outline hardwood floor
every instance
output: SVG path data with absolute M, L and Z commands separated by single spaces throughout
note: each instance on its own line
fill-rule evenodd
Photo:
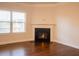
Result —
M 54 42 L 49 44 L 43 44 L 45 43 L 39 44 L 34 44 L 34 42 L 22 42 L 20 43 L 16 43 L 4 45 L 0 45 L 0 56 L 79 56 L 79 49 L 77 49 L 67 46 Z

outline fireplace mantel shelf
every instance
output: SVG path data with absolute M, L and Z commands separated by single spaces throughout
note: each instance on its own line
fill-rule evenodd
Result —
M 31 24 L 34 25 L 57 25 L 55 24 Z

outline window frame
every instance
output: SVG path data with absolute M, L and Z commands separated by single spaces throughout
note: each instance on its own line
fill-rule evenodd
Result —
M 9 11 L 10 13 L 10 23 L 9 21 L 10 25 L 10 32 L 8 33 L 0 33 L 0 35 L 3 34 L 10 34 L 13 33 L 11 34 L 16 33 L 22 33 L 26 32 L 26 17 L 27 15 L 25 11 L 20 11 L 16 10 L 18 11 L 12 10 L 4 10 L 0 9 L 0 10 L 5 11 Z M 22 32 L 13 32 L 13 22 L 14 24 L 12 17 L 13 19 L 12 12 L 18 12 L 22 13 L 20 12 L 24 13 L 24 22 L 21 23 L 24 23 L 24 31 Z M 4 22 L 9 22 L 7 21 L 6 21 Z M 18 22 L 17 22 L 15 23 L 20 23 Z

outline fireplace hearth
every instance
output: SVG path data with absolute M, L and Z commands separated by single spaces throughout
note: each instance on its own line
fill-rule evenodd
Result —
M 50 28 L 35 28 L 35 43 L 50 43 Z

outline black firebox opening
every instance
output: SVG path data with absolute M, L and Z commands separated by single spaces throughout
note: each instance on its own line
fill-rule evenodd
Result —
M 50 43 L 50 28 L 35 28 L 35 43 L 42 43 L 42 42 L 46 43 Z

